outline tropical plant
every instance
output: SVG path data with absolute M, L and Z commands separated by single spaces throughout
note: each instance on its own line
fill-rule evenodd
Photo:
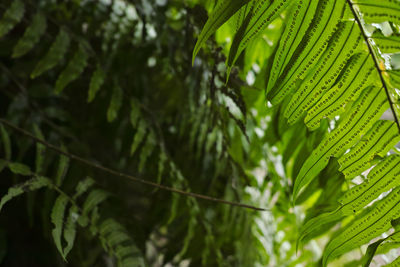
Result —
M 97 1 L 53 1 L 7 0 L 0 4 L 3 13 L 0 23 L 0 130 L 2 151 L 0 166 L 2 180 L 0 210 L 0 262 L 7 266 L 52 266 L 65 264 L 83 266 L 115 264 L 119 266 L 152 266 L 188 264 L 192 266 L 269 266 L 324 265 L 355 249 L 369 245 L 349 266 L 370 265 L 378 254 L 397 255 L 392 249 L 399 247 L 398 226 L 400 215 L 400 151 L 395 147 L 400 140 L 400 66 L 397 54 L 400 50 L 400 2 L 396 0 L 290 0 L 273 0 Z M 33 247 L 28 238 L 33 233 L 44 233 L 33 237 L 37 245 Z M 26 203 L 13 198 L 26 194 Z M 335 263 L 341 267 L 346 260 L 343 256 Z M 58 250 L 49 256 L 43 256 L 43 251 Z M 25 250 L 33 251 L 25 257 L 20 257 Z M 396 258 L 390 265 L 396 266 L 400 260 Z M 316 247 L 324 247 L 322 255 Z
M 400 214 L 399 197 L 400 157 L 394 147 L 400 141 L 400 98 L 397 69 L 391 63 L 390 55 L 400 51 L 398 26 L 400 2 L 387 0 L 377 2 L 368 0 L 312 1 L 221 1 L 211 15 L 204 28 L 194 51 L 195 57 L 200 47 L 213 32 L 231 17 L 236 17 L 238 26 L 231 44 L 227 61 L 228 69 L 232 67 L 242 51 L 269 26 L 279 15 L 284 16 L 285 28 L 276 47 L 266 66 L 264 75 L 267 98 L 272 104 L 280 104 L 281 113 L 291 126 L 302 119 L 310 131 L 323 128 L 327 133 L 304 162 L 301 168 L 293 172 L 293 203 L 298 204 L 315 194 L 315 185 L 311 182 L 321 174 L 334 163 L 342 179 L 326 176 L 320 179 L 334 179 L 345 186 L 342 196 L 333 200 L 338 204 L 330 203 L 326 212 L 311 211 L 300 231 L 299 242 L 303 243 L 326 231 L 338 222 L 342 222 L 342 227 L 334 234 L 324 250 L 322 265 L 339 256 L 370 241 L 396 226 L 396 220 Z M 387 109 L 393 119 L 385 120 L 381 117 Z M 362 263 L 368 265 L 373 252 Z M 364 177 L 355 185 L 353 178 Z M 330 189 L 323 187 L 322 196 Z M 375 29 L 368 24 L 378 23 Z M 390 32 L 383 32 L 385 26 Z

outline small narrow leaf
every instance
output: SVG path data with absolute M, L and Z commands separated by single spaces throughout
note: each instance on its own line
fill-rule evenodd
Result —
M 64 155 L 60 155 L 60 157 L 58 165 L 57 173 L 55 178 L 55 182 L 56 186 L 61 186 L 62 183 L 67 173 L 69 166 L 69 158 Z M 66 149 L 64 145 L 62 145 L 61 149 L 64 151 L 66 151 Z
M 131 155 L 133 155 L 137 149 L 138 147 L 145 137 L 147 126 L 147 125 L 143 119 L 142 118 L 139 122 L 139 123 L 136 134 L 135 134 L 133 142 L 131 146 L 131 152 L 130 150 Z
M 103 84 L 105 80 L 105 74 L 102 69 L 100 65 L 97 65 L 97 67 L 93 74 L 92 74 L 90 83 L 89 87 L 88 98 L 88 103 L 92 102 L 97 94 L 97 93 Z
M 80 45 L 77 52 L 75 53 L 73 57 L 69 62 L 65 69 L 62 71 L 57 80 L 55 85 L 55 89 L 56 93 L 61 93 L 64 88 L 71 82 L 75 80 L 76 80 L 86 67 L 87 63 L 88 56 L 83 46 L 84 45 Z
M 42 174 L 43 168 L 44 168 L 44 164 L 45 146 L 44 145 L 40 143 L 36 143 L 36 151 L 35 168 L 35 172 L 38 174 Z M 37 138 L 43 140 L 45 139 L 39 127 L 35 124 L 34 125 L 34 132 Z
M 142 172 L 145 166 L 147 159 L 149 158 L 153 151 L 156 145 L 156 141 L 155 136 L 153 131 L 150 131 L 150 132 L 142 149 L 141 151 L 140 158 L 139 167 L 139 171 Z
M 62 194 L 57 198 L 53 207 L 51 214 L 51 221 L 54 225 L 52 232 L 53 239 L 58 250 L 64 259 L 65 260 L 66 260 L 63 252 L 62 241 L 61 239 L 63 230 L 64 216 L 65 210 L 68 202 L 68 198 L 64 195 Z
M 165 164 L 167 160 L 167 156 L 165 152 L 162 150 L 159 155 L 158 167 L 157 182 L 157 183 L 161 183 L 163 173 L 164 173 Z
M 10 160 L 11 158 L 11 143 L 10 138 L 7 131 L 6 130 L 2 124 L 0 124 L 0 126 L 1 140 L 4 148 L 5 158 L 5 159 Z
M 94 185 L 95 181 L 90 177 L 86 177 L 84 180 L 80 181 L 76 187 L 76 191 L 74 195 L 74 199 L 78 198 L 80 196 L 86 192 L 90 187 Z
M 115 85 L 113 89 L 113 92 L 110 104 L 108 108 L 107 114 L 107 118 L 108 122 L 110 122 L 114 121 L 117 117 L 119 111 L 122 105 L 123 96 L 123 92 L 121 88 L 117 85 Z
M 141 115 L 140 109 L 138 105 L 137 101 L 133 100 L 131 100 L 131 106 L 130 121 L 133 128 L 139 127 L 137 125 Z
M 91 191 L 88 196 L 83 205 L 82 214 L 83 216 L 87 216 L 93 209 L 108 198 L 110 194 L 103 190 L 99 189 L 94 189 L 96 190 Z
M 66 53 L 70 43 L 70 37 L 65 31 L 61 29 L 46 55 L 36 65 L 31 75 L 32 80 L 37 77 L 56 66 L 64 57 Z
M 76 225 L 77 219 L 79 216 L 78 212 L 78 208 L 76 206 L 72 206 L 69 211 L 69 214 L 66 221 L 64 233 L 63 235 L 65 240 L 67 244 L 64 249 L 62 254 L 65 259 L 66 257 L 71 250 L 74 244 L 76 233 Z
M 29 166 L 26 165 L 21 163 L 9 163 L 8 166 L 12 173 L 19 175 L 28 176 L 29 176 L 33 174 Z
M 45 33 L 46 27 L 46 20 L 45 15 L 39 12 L 33 17 L 32 22 L 25 31 L 24 35 L 22 36 L 14 47 L 12 56 L 13 58 L 17 58 L 22 56 L 29 52 L 39 41 L 41 36 Z

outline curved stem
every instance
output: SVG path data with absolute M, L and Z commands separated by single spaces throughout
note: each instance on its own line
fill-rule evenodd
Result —
M 64 151 L 58 147 L 49 143 L 42 139 L 38 138 L 29 132 L 23 129 L 18 127 L 6 120 L 0 117 L 0 123 L 2 123 L 6 126 L 30 138 L 34 141 L 43 145 L 50 149 L 71 159 L 91 167 L 110 174 L 116 176 L 128 179 L 132 181 L 140 183 L 161 189 L 167 191 L 180 194 L 189 197 L 206 200 L 223 204 L 245 208 L 260 211 L 266 211 L 266 209 L 236 202 L 229 201 L 208 196 L 190 192 L 167 186 L 156 183 L 130 175 L 116 171 L 73 154 Z

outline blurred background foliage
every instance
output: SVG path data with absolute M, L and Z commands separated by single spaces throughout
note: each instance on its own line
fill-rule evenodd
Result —
M 129 266 L 310 266 L 317 265 L 328 238 L 326 234 L 312 241 L 296 253 L 297 234 L 301 222 L 319 212 L 331 210 L 344 186 L 344 177 L 338 172 L 336 162 L 331 162 L 319 177 L 330 176 L 330 180 L 316 179 L 304 192 L 304 200 L 300 206 L 291 207 L 292 182 L 305 160 L 330 126 L 326 123 L 311 133 L 301 122 L 289 127 L 281 115 L 280 106 L 272 107 L 265 99 L 265 70 L 282 32 L 285 14 L 273 22 L 258 40 L 252 42 L 239 59 L 227 85 L 225 62 L 236 26 L 234 17 L 224 25 L 199 53 L 192 67 L 191 59 L 196 38 L 217 0 L 73 0 L 67 1 L 45 0 L 26 0 L 20 20 L 8 31 L 0 27 L 0 33 L 4 33 L 0 40 L 0 116 L 65 150 L 122 172 L 173 187 L 231 201 L 237 201 L 269 209 L 262 212 L 184 197 L 116 177 L 73 161 L 68 161 L 56 153 L 37 146 L 33 141 L 6 128 L 1 144 L 2 158 L 30 166 L 36 173 L 50 178 L 68 195 L 74 195 L 76 185 L 86 177 L 92 177 L 96 186 L 111 195 L 96 207 L 99 219 L 112 218 L 124 227 L 137 248 L 133 256 L 137 261 Z M 51 234 L 53 226 L 50 215 L 57 193 L 41 189 L 7 203 L 0 212 L 0 262 L 2 266 L 113 266 L 119 263 L 114 251 L 105 249 L 104 242 L 83 225 L 78 228 L 74 245 L 65 262 L 59 254 Z M 45 29 L 29 51 L 16 50 L 16 45 L 36 16 L 45 21 Z M 27 178 L 4 169 L 0 175 L 0 195 L 4 195 L 12 185 L 24 182 Z M 48 60 L 42 74 L 38 65 L 58 39 L 59 58 Z M 2 0 L 0 6 L 3 26 L 11 23 L 3 18 L 14 0 Z M 345 261 L 358 259 L 362 253 L 356 252 L 336 261 L 336 266 L 343 266 Z M 11 154 L 7 156 L 7 132 L 10 137 Z M 75 69 L 67 69 L 71 61 Z M 314 233 L 309 239 L 317 237 L 320 233 Z M 82 205 L 85 199 L 77 199 Z

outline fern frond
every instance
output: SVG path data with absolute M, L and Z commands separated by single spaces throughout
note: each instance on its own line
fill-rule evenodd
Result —
M 400 215 L 400 188 L 396 187 L 389 195 L 361 213 L 361 215 L 342 229 L 340 233 L 335 235 L 328 244 L 324 252 L 323 261 L 323 266 L 326 266 L 327 262 L 332 259 L 366 243 L 376 236 L 385 232 L 391 227 L 390 221 L 399 217 Z M 399 171 L 395 176 L 400 175 Z
M 388 156 L 389 151 L 400 141 L 400 113 L 399 96 L 400 76 L 397 70 L 390 69 L 381 57 L 383 53 L 397 53 L 400 49 L 398 32 L 386 37 L 378 32 L 370 36 L 366 32 L 364 23 L 377 23 L 388 21 L 395 24 L 399 23 L 400 2 L 389 0 L 378 1 L 366 0 L 332 0 L 312 1 L 292 1 L 292 5 L 285 6 L 284 1 L 273 1 L 270 6 L 276 6 L 271 12 L 289 14 L 284 20 L 286 25 L 271 59 L 272 64 L 267 73 L 268 84 L 266 85 L 267 97 L 273 104 L 281 103 L 282 112 L 290 125 L 302 119 L 310 131 L 325 127 L 320 123 L 324 120 L 330 121 L 332 125 L 320 143 L 315 147 L 298 172 L 294 181 L 293 196 L 294 200 L 298 199 L 300 193 L 307 191 L 302 198 L 309 196 L 311 191 L 306 186 L 317 177 L 321 177 L 332 157 L 336 157 L 340 166 L 336 171 L 342 172 L 346 179 L 352 179 L 372 167 L 364 182 L 347 190 L 339 200 L 340 205 L 332 211 L 320 214 L 308 220 L 301 229 L 300 240 L 308 240 L 318 232 L 327 230 L 344 217 L 359 214 L 356 221 L 344 227 L 343 231 L 332 238 L 324 253 L 324 263 L 369 241 L 391 227 L 389 221 L 397 216 L 398 210 L 392 199 L 397 197 L 400 162 L 397 155 Z M 263 7 L 263 15 L 268 13 L 269 7 L 264 1 L 254 5 L 247 18 L 242 21 L 230 51 L 228 67 L 234 62 L 241 50 L 250 39 L 246 37 L 246 33 L 256 33 L 262 28 L 262 24 L 250 23 L 257 20 L 257 8 Z M 392 193 L 385 197 L 370 208 L 364 208 L 382 194 L 393 189 Z M 380 118 L 386 110 L 391 110 L 394 116 L 394 121 L 385 121 Z M 369 224 L 373 214 L 376 218 L 376 225 Z M 284 6 L 278 11 L 278 6 Z M 387 213 L 381 213 L 387 208 Z
M 104 247 L 106 251 L 108 251 L 110 255 L 116 256 L 118 262 L 118 266 L 122 267 L 127 266 L 144 266 L 145 264 L 140 252 L 122 225 L 113 219 L 111 218 L 105 220 L 100 224 L 99 229 L 99 233 Z
M 339 125 L 339 126 L 326 136 L 306 161 L 296 179 L 293 191 L 294 199 L 296 199 L 301 188 L 307 184 L 321 172 L 327 165 L 332 156 L 337 157 L 341 156 L 345 151 L 357 143 L 361 135 L 365 134 L 374 123 L 376 121 L 380 118 L 384 111 L 388 109 L 389 105 L 385 91 L 381 88 L 371 86 L 363 92 L 357 101 L 353 105 L 349 113 Z

